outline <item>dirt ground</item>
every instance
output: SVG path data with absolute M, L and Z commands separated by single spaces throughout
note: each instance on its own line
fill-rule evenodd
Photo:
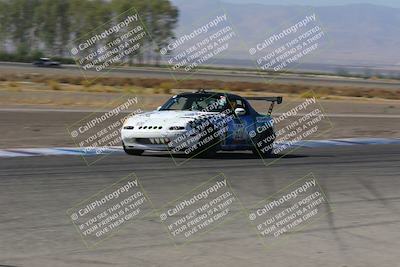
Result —
M 181 89 L 171 90 L 170 94 L 160 93 L 156 92 L 152 89 L 131 90 L 124 92 L 85 92 L 73 90 L 48 90 L 41 87 L 35 87 L 19 85 L 15 88 L 5 87 L 0 85 L 0 108 L 17 108 L 21 107 L 30 108 L 80 109 L 100 109 L 107 106 L 111 101 L 125 95 L 136 96 L 140 97 L 141 105 L 148 110 L 156 109 L 160 105 L 164 103 L 168 98 L 175 94 L 185 91 Z M 322 105 L 326 113 L 339 114 L 361 114 L 400 115 L 400 100 L 389 100 L 374 98 L 340 97 L 323 97 L 317 100 Z M 287 95 L 283 94 L 284 100 L 283 107 L 288 103 L 302 102 L 305 98 L 314 96 L 311 90 L 306 96 L 292 95 Z M 239 92 L 238 94 L 244 96 L 270 96 L 275 94 L 257 92 L 248 93 L 244 94 Z M 261 111 L 267 110 L 265 102 L 252 102 L 253 106 Z M 194 90 L 185 90 L 189 92 Z

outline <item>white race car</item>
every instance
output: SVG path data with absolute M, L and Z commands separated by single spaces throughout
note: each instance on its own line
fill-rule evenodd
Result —
M 275 139 L 275 135 L 273 130 L 271 114 L 274 103 L 282 103 L 282 97 L 252 97 L 247 99 L 252 100 L 263 100 L 272 102 L 268 115 L 260 114 L 254 110 L 246 99 L 237 95 L 200 90 L 193 93 L 183 93 L 174 96 L 156 110 L 128 117 L 121 130 L 121 134 L 124 151 L 131 155 L 141 155 L 145 150 L 160 151 L 169 151 L 173 153 L 184 153 L 188 155 L 209 155 L 221 150 L 251 150 L 256 153 L 270 154 L 272 150 L 272 145 Z M 263 149 L 255 149 L 254 144 L 263 140 L 266 145 Z

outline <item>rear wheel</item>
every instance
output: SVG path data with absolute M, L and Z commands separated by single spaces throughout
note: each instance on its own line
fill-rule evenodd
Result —
M 273 149 L 264 151 L 258 150 L 254 148 L 253 147 L 252 151 L 255 156 L 259 157 L 261 155 L 263 157 L 270 157 L 272 155 Z
M 253 137 L 254 146 L 255 146 L 252 150 L 253 154 L 257 156 L 268 157 L 272 155 L 273 153 L 273 144 L 275 140 L 275 134 L 273 130 L 269 129 L 263 134 L 257 135 L 254 139 Z M 257 147 L 257 144 L 261 142 L 262 143 L 261 147 Z
M 126 154 L 127 153 L 129 155 L 142 155 L 144 152 L 144 150 L 135 149 L 127 148 L 123 142 L 123 148 Z

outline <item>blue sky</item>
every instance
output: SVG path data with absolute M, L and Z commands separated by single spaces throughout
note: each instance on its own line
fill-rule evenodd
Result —
M 328 5 L 341 5 L 359 3 L 366 3 L 396 7 L 400 8 L 400 0 L 222 0 L 223 2 L 240 3 L 252 3 L 273 4 L 296 5 L 311 5 L 315 6 Z

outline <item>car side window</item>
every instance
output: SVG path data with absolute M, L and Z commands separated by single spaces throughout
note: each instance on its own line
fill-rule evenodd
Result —
M 237 108 L 244 108 L 246 111 L 247 114 L 248 110 L 246 105 L 242 99 L 237 98 L 235 99 L 229 99 L 230 105 L 233 111 L 234 110 Z
M 237 105 L 237 107 L 244 108 L 247 112 L 247 108 L 245 104 L 241 99 L 237 99 L 236 101 Z
M 184 109 L 185 105 L 186 107 L 188 103 L 188 99 L 184 97 L 179 97 L 181 98 L 174 98 L 172 99 L 167 107 L 167 109 L 172 110 L 180 110 Z

